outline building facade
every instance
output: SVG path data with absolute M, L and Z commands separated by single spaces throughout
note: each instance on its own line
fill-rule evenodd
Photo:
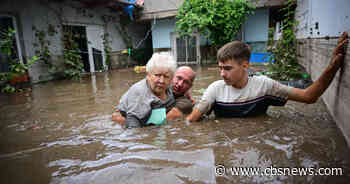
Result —
M 216 53 L 210 50 L 210 40 L 207 40 L 204 36 L 197 34 L 191 35 L 193 36 L 184 40 L 180 39 L 175 31 L 176 20 L 175 17 L 178 9 L 184 1 L 182 0 L 163 1 L 149 0 L 144 3 L 144 9 L 140 18 L 141 21 L 148 21 L 152 26 L 152 40 L 154 52 L 171 52 L 176 58 L 178 62 L 187 64 L 196 63 L 204 63 L 213 62 Z M 268 38 L 268 28 L 275 25 L 270 22 L 273 18 L 272 12 L 284 5 L 284 0 L 262 0 L 257 2 L 252 1 L 257 8 L 256 12 L 253 15 L 249 16 L 247 21 L 243 24 L 241 32 L 237 38 L 249 44 L 254 52 L 265 52 L 265 49 Z
M 123 7 L 129 5 L 126 3 L 108 0 L 98 1 L 83 0 L 79 1 L 63 1 L 41 0 L 19 1 L 21 0 L 5 0 L 1 1 L 0 12 L 0 28 L 5 31 L 9 28 L 16 30 L 16 47 L 20 61 L 25 62 L 29 58 L 35 55 L 40 56 L 46 46 L 51 57 L 49 62 L 59 68 L 63 62 L 63 52 L 65 48 L 62 40 L 63 36 L 63 30 L 68 30 L 78 36 L 75 39 L 79 46 L 79 53 L 83 59 L 84 69 L 85 72 L 93 72 L 106 70 L 108 64 L 106 60 L 106 46 L 111 54 L 118 52 L 127 48 L 123 35 L 120 30 L 121 24 L 121 19 L 128 19 L 128 16 L 120 16 L 123 12 Z M 50 80 L 54 78 L 54 74 L 50 72 L 49 65 L 40 59 L 29 70 L 29 75 L 33 83 Z M 133 45 L 143 38 L 146 28 L 144 24 L 136 24 L 132 22 L 125 26 L 124 31 L 128 33 L 129 37 L 133 37 Z M 1 70 L 5 71 L 8 64 L 6 60 L 2 58 L 1 63 Z

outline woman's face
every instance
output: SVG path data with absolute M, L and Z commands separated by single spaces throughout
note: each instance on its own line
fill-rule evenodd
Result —
M 164 68 L 155 68 L 150 72 L 148 73 L 146 78 L 151 89 L 156 96 L 160 96 L 166 92 L 166 90 L 169 86 L 172 80 L 173 76 L 172 72 Z

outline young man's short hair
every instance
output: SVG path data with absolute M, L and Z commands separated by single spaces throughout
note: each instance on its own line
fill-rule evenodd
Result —
M 250 53 L 250 49 L 248 45 L 240 41 L 233 41 L 226 44 L 218 50 L 217 57 L 218 61 L 221 62 L 225 62 L 229 60 L 234 60 L 240 64 L 244 61 L 249 61 L 251 52 Z

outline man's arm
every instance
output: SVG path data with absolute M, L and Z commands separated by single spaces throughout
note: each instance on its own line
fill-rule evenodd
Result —
M 172 108 L 166 115 L 166 119 L 168 120 L 172 120 L 174 119 L 183 117 L 183 113 L 176 107 Z
M 184 114 L 189 114 L 192 112 L 193 104 L 192 100 L 187 96 L 182 96 L 184 97 L 178 97 L 176 100 L 175 108 L 174 106 L 167 114 L 167 120 L 172 120 L 178 118 L 180 118 L 184 116 Z
M 345 55 L 346 55 L 345 46 L 348 42 L 348 35 L 345 31 L 339 39 L 338 43 L 335 49 L 334 50 L 331 62 L 319 78 L 312 85 L 305 89 L 292 88 L 291 92 L 289 93 L 288 98 L 290 100 L 301 102 L 308 103 L 308 104 L 315 103 L 317 100 L 324 92 L 328 87 L 332 81 L 338 70 L 342 65 L 343 64 Z
M 175 107 L 173 108 L 167 113 L 166 118 L 168 120 L 172 120 L 174 119 L 183 117 L 183 113 L 177 108 Z M 124 125 L 125 123 L 125 119 L 126 121 L 125 117 L 123 117 L 119 111 L 116 111 L 112 113 L 112 120 L 121 125 Z
M 189 116 L 186 117 L 186 120 L 191 121 L 198 121 L 203 114 L 202 112 L 195 108 L 194 108 L 192 112 Z

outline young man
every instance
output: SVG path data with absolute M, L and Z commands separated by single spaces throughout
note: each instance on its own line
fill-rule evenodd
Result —
M 191 98 L 189 94 L 189 90 L 192 86 L 195 78 L 195 74 L 194 72 L 190 67 L 186 66 L 182 66 L 177 69 L 172 80 L 171 89 L 172 87 L 172 92 L 175 98 L 175 106 L 171 108 L 171 109 L 166 115 L 166 119 L 169 120 L 181 117 L 185 114 L 187 114 L 191 113 L 193 105 L 192 102 Z M 117 107 L 117 109 L 112 115 L 112 120 L 120 124 L 125 124 L 125 117 L 121 114 L 119 109 Z
M 345 51 L 345 46 L 348 41 L 348 35 L 345 31 L 339 39 L 337 46 L 334 50 L 331 62 L 322 74 L 319 79 L 315 81 L 312 85 L 305 89 L 300 89 L 286 86 L 265 76 L 258 76 L 248 77 L 248 71 L 250 55 L 250 50 L 247 45 L 241 42 L 237 41 L 230 42 L 219 49 L 217 56 L 219 64 L 220 74 L 223 80 L 216 81 L 208 86 L 208 88 L 202 97 L 200 102 L 195 106 L 193 111 L 186 119 L 189 121 L 198 121 L 203 114 L 207 113 L 212 109 L 217 117 L 243 117 L 257 115 L 265 113 L 270 105 L 281 106 L 285 104 L 287 100 L 291 100 L 310 104 L 316 102 L 317 100 L 329 86 L 338 70 L 344 61 Z

